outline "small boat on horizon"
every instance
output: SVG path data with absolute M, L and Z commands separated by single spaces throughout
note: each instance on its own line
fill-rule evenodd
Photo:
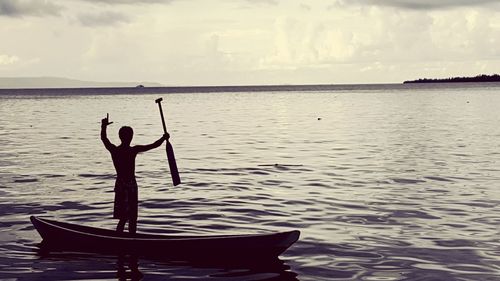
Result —
M 131 234 L 127 232 L 118 232 L 111 230 L 73 224 L 32 216 L 30 220 L 42 238 L 42 247 L 49 251 L 63 251 L 68 250 L 86 252 L 97 252 L 123 254 L 132 254 L 164 257 L 169 259 L 184 260 L 232 260 L 237 259 L 257 261 L 262 258 L 276 258 L 286 250 L 299 239 L 300 231 L 296 230 L 264 234 L 229 235 L 191 236 L 146 234 L 141 233 Z

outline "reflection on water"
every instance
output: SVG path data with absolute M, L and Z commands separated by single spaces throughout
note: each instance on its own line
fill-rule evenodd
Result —
M 140 280 L 145 276 L 140 272 L 139 267 L 139 265 L 138 258 L 134 256 L 126 257 L 128 256 L 120 256 L 118 259 L 117 263 L 118 271 L 117 269 L 117 274 L 118 280 L 122 281 L 123 280 L 130 280 L 135 281 Z
M 36 270 L 32 272 L 24 274 L 24 279 L 46 278 L 52 280 L 107 280 L 111 279 L 124 280 L 165 280 L 169 278 L 177 280 L 191 279 L 202 276 L 215 280 L 297 280 L 295 273 L 291 271 L 289 266 L 279 259 L 262 263 L 258 261 L 241 263 L 237 262 L 220 264 L 215 262 L 194 263 L 156 260 L 151 258 L 143 258 L 135 256 L 111 256 L 83 253 L 49 253 L 37 251 Z
M 172 188 L 164 151 L 144 153 L 137 158 L 139 194 L 139 231 L 148 233 L 193 234 L 220 234 L 253 233 L 292 229 L 301 229 L 301 239 L 281 256 L 282 265 L 255 268 L 188 265 L 142 258 L 138 259 L 79 254 L 37 255 L 38 235 L 29 222 L 29 215 L 42 215 L 70 222 L 113 229 L 116 223 L 112 218 L 114 171 L 108 155 L 99 141 L 100 118 L 108 111 L 115 123 L 108 130 L 109 139 L 117 143 L 117 129 L 128 124 L 136 131 L 134 143 L 150 143 L 163 134 L 155 102 L 159 94 L 117 95 L 120 90 L 109 90 L 108 95 L 0 95 L 0 279 L 39 280 L 111 280 L 143 274 L 145 280 L 176 279 L 267 280 L 497 280 L 500 275 L 500 190 L 500 116 L 497 112 L 500 86 L 491 86 L 409 87 L 352 88 L 317 92 L 264 92 L 254 93 L 164 94 L 164 108 L 183 184 Z

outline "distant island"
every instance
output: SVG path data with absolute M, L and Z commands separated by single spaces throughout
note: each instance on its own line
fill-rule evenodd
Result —
M 415 80 L 408 81 L 404 81 L 404 84 L 413 83 L 454 83 L 475 82 L 500 82 L 500 75 L 496 74 L 491 75 L 487 75 L 483 74 L 484 75 L 480 75 L 473 77 L 456 77 L 440 79 L 430 79 L 426 78 Z
M 163 87 L 163 85 L 158 83 L 137 81 L 133 82 L 105 82 L 87 81 L 57 77 L 0 77 L 0 89 L 18 89 L 41 88 L 97 88 L 120 87 Z

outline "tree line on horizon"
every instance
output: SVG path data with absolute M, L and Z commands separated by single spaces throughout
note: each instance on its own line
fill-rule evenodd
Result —
M 474 77 L 453 77 L 440 79 L 434 78 L 421 78 L 416 80 L 404 81 L 405 85 L 407 83 L 444 83 L 477 82 L 500 82 L 500 76 L 499 74 L 495 74 L 491 75 L 481 74 L 483 75 L 478 75 Z

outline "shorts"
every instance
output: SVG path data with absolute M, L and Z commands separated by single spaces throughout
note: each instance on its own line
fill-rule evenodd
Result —
M 113 218 L 118 219 L 137 220 L 138 214 L 138 187 L 135 179 L 125 181 L 120 179 L 116 179 L 114 191 L 115 191 L 114 205 Z

